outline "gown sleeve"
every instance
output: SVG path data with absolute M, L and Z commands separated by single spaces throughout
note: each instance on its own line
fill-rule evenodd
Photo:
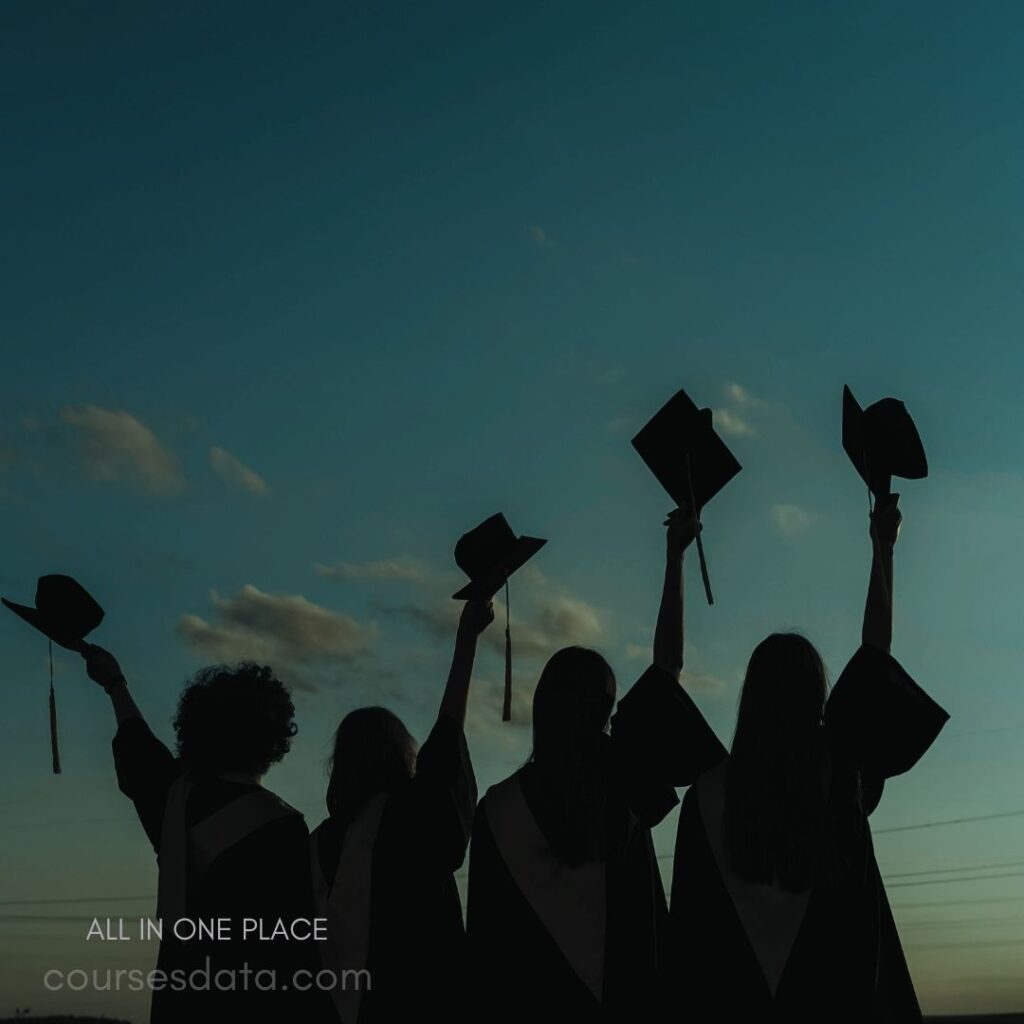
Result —
M 131 718 L 121 724 L 112 742 L 116 774 L 120 790 L 133 801 L 140 820 L 154 848 L 158 850 L 168 789 L 182 769 L 180 763 L 152 732 L 146 722 L 140 718 Z
M 416 772 L 412 786 L 412 799 L 419 843 L 427 845 L 426 855 L 433 854 L 435 866 L 445 871 L 454 871 L 462 865 L 470 837 L 477 800 L 477 787 L 464 731 L 454 719 L 441 715 L 418 753 Z
M 832 690 L 825 709 L 825 721 L 833 751 L 846 763 L 860 772 L 866 809 L 870 812 L 878 804 L 885 780 L 910 770 L 930 747 L 949 717 L 948 713 L 931 698 L 889 653 L 869 645 L 862 645 L 844 669 Z
M 721 761 L 726 755 L 725 749 L 694 702 L 673 675 L 652 664 L 621 700 L 612 721 L 612 740 L 615 757 L 624 775 L 631 809 L 642 824 L 652 828 L 679 802 L 674 789 L 692 784 L 699 774 Z

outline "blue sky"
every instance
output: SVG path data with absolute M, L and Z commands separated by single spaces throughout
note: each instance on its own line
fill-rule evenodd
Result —
M 5 596 L 30 599 L 37 574 L 65 570 L 84 580 L 108 611 L 95 639 L 121 654 L 141 703 L 165 738 L 181 681 L 204 661 L 248 653 L 271 660 L 298 688 L 299 740 L 269 782 L 318 822 L 329 733 L 345 710 L 371 700 L 395 707 L 422 738 L 441 694 L 456 606 L 452 546 L 459 533 L 500 508 L 517 529 L 551 541 L 512 589 L 519 725 L 501 726 L 498 649 L 484 645 L 469 732 L 482 787 L 526 757 L 528 695 L 547 653 L 572 640 L 606 652 L 624 690 L 643 667 L 656 611 L 664 497 L 628 446 L 633 432 L 680 385 L 710 407 L 745 469 L 704 515 L 717 604 L 709 610 L 689 579 L 690 690 L 727 741 L 745 658 L 768 630 L 798 627 L 820 646 L 835 676 L 855 646 L 867 571 L 866 495 L 839 447 L 840 388 L 848 382 L 864 404 L 890 393 L 905 398 L 927 442 L 932 476 L 904 486 L 895 653 L 954 717 L 916 772 L 890 785 L 875 829 L 1019 811 L 1024 705 L 1019 690 L 1024 439 L 1018 428 L 1024 215 L 1021 201 L 1024 9 L 1014 3 L 516 3 L 487 4 L 7 3 L 0 14 L 3 230 L 0 317 L 5 358 L 0 436 L 0 524 L 7 539 L 0 578 Z M 109 707 L 68 655 L 56 665 L 65 774 L 48 775 L 45 647 L 9 615 L 0 630 L 8 670 L 0 902 L 152 894 L 153 858 L 112 778 Z M 1018 868 L 907 874 L 1024 861 L 1024 815 L 877 835 L 876 846 L 926 1010 L 1019 1010 L 1023 1004 L 1024 876 Z M 149 912 L 138 903 L 0 905 L 0 1010 L 85 1007 L 89 999 L 41 993 L 45 966 L 148 962 L 152 948 L 86 945 L 83 915 Z M 90 1006 L 142 1017 L 139 999 L 94 996 Z M 658 831 L 659 850 L 671 851 L 674 821 Z

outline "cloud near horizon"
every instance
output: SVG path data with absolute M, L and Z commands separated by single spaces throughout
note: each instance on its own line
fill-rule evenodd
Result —
M 504 702 L 504 680 L 487 677 L 474 677 L 467 711 L 466 732 L 471 737 L 485 738 L 489 744 L 507 738 L 512 741 L 508 746 L 515 746 L 521 743 L 521 730 L 532 726 L 532 703 L 537 681 L 536 676 L 514 673 L 512 684 L 512 699 L 511 722 L 502 722 L 502 714 Z
M 195 614 L 185 614 L 178 620 L 176 632 L 186 645 L 202 655 L 224 661 L 251 660 L 268 663 L 288 681 L 303 689 L 317 689 L 313 678 L 317 669 L 340 663 L 350 663 L 359 657 L 371 653 L 377 636 L 376 625 L 361 623 L 349 615 L 324 608 L 299 595 L 266 593 L 247 583 L 235 595 L 225 597 L 212 590 L 210 597 L 216 621 L 209 621 Z
M 710 693 L 721 691 L 726 688 L 726 683 L 719 677 L 709 673 L 684 669 L 682 674 L 681 683 L 688 690 Z M 625 652 L 626 658 L 632 661 L 640 661 L 650 663 L 653 659 L 652 644 L 631 644 L 626 645 Z
M 511 618 L 513 657 L 546 658 L 560 648 L 571 644 L 594 645 L 604 638 L 604 627 L 599 610 L 555 584 L 538 568 L 527 564 L 512 583 L 514 609 Z M 453 637 L 463 605 L 451 599 L 454 575 L 408 559 L 394 559 L 355 565 L 316 568 L 321 575 L 357 581 L 406 580 L 419 584 L 422 591 L 410 600 L 395 602 L 377 599 L 373 604 L 382 615 L 404 619 L 434 637 L 445 641 Z M 495 623 L 482 634 L 482 645 L 503 656 L 506 609 L 503 601 L 497 597 L 494 601 Z

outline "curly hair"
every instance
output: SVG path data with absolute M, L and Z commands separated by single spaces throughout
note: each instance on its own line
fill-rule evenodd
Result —
M 294 707 L 288 690 L 269 667 L 241 661 L 235 665 L 213 665 L 202 669 L 193 676 L 181 694 L 174 721 L 178 755 L 190 770 L 210 774 L 232 771 L 261 775 L 287 753 L 297 729 L 294 720 Z

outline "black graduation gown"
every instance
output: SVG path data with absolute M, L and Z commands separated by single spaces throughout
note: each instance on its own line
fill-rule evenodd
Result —
M 262 919 L 270 929 L 279 918 L 287 924 L 301 917 L 310 920 L 315 916 L 308 850 L 308 829 L 298 812 L 265 823 L 217 856 L 196 883 L 191 880 L 195 862 L 188 860 L 185 917 L 192 919 L 229 919 L 231 939 L 178 941 L 171 932 L 171 922 L 165 922 L 157 966 L 171 980 L 152 994 L 151 1024 L 204 1024 L 234 1019 L 260 1021 L 330 1021 L 336 1019 L 328 997 L 320 992 L 302 992 L 291 982 L 297 971 L 310 971 L 299 980 L 308 984 L 320 967 L 314 941 L 260 941 L 256 935 L 241 939 L 243 918 Z M 112 743 L 119 787 L 133 801 L 142 824 L 159 857 L 167 796 L 185 769 L 142 719 L 130 719 L 121 725 Z M 236 800 L 253 794 L 259 786 L 201 777 L 191 786 L 184 809 L 185 826 L 191 828 Z M 236 972 L 233 978 L 215 973 L 226 968 Z M 196 971 L 191 984 L 176 981 Z M 272 979 L 266 971 L 274 971 L 273 991 L 265 991 Z M 234 991 L 217 990 L 231 984 Z
M 726 753 L 691 700 L 672 676 L 652 666 L 621 701 L 604 748 L 606 824 L 606 857 L 604 863 L 568 868 L 559 863 L 538 822 L 545 820 L 544 798 L 529 764 L 487 794 L 476 814 L 471 848 L 467 921 L 475 1019 L 511 1024 L 537 1019 L 575 1022 L 653 1020 L 660 1004 L 658 986 L 667 938 L 667 907 L 650 831 L 678 801 L 674 787 L 690 783 L 701 770 L 721 759 Z M 603 878 L 604 914 L 600 913 L 601 891 L 566 893 L 580 871 Z M 511 823 L 491 815 L 519 814 Z M 517 845 L 516 832 L 526 837 Z
M 832 690 L 826 709 L 825 726 L 831 757 L 830 799 L 854 801 L 852 813 L 862 818 L 851 842 L 850 868 L 836 883 L 810 890 L 793 920 L 793 939 L 773 996 L 716 856 L 701 805 L 714 816 L 713 804 L 702 802 L 702 793 L 720 782 L 704 777 L 686 793 L 679 819 L 673 877 L 671 915 L 676 948 L 670 973 L 674 999 L 690 1021 L 752 1020 L 774 1022 L 820 1019 L 845 1022 L 920 1021 L 921 1015 L 874 853 L 866 817 L 879 803 L 885 779 L 910 769 L 929 747 L 949 716 L 915 684 L 891 656 L 877 648 L 861 647 Z
M 415 775 L 403 788 L 386 796 L 372 843 L 366 968 L 370 979 L 359 1000 L 358 1024 L 388 1024 L 417 1019 L 461 1021 L 465 1002 L 465 933 L 460 899 L 453 874 L 463 863 L 476 801 L 476 783 L 463 730 L 453 718 L 440 716 L 419 752 Z M 348 824 L 332 817 L 325 820 L 313 833 L 316 856 L 329 892 L 333 888 Z M 327 964 L 332 970 L 347 969 L 349 965 Z

